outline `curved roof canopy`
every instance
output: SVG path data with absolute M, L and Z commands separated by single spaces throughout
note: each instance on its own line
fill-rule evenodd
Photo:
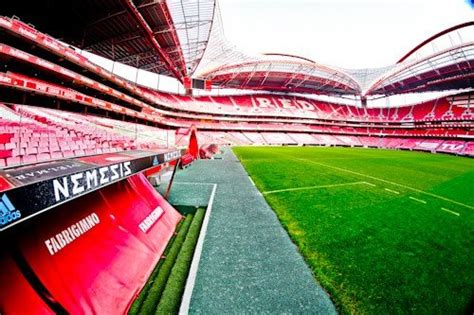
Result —
M 359 86 L 356 81 L 343 71 L 333 68 L 304 60 L 293 60 L 279 56 L 275 58 L 268 56 L 264 56 L 260 59 L 253 60 L 238 64 L 224 65 L 201 75 L 202 77 L 212 80 L 213 84 L 233 88 L 280 91 L 286 92 L 305 93 L 346 94 L 356 94 L 360 93 Z
M 213 20 L 215 0 L 101 0 L 49 0 L 29 2 L 26 6 L 22 1 L 7 1 L 2 4 L 2 14 L 17 17 L 26 22 L 31 23 L 38 29 L 77 47 L 90 51 L 103 57 L 141 69 L 172 76 L 180 79 L 193 73 L 202 56 L 206 46 Z M 61 12 L 53 17 L 52 13 Z
M 385 95 L 425 91 L 434 91 L 474 87 L 474 22 L 468 22 L 447 29 L 431 37 L 416 47 L 395 64 L 383 68 L 361 69 L 345 69 L 321 65 L 304 58 L 280 54 L 250 56 L 240 51 L 225 39 L 220 21 L 215 21 L 207 50 L 198 71 L 198 77 L 212 80 L 213 85 L 223 88 L 232 88 L 304 93 L 326 94 Z
M 369 85 L 365 87 L 365 94 L 391 94 L 426 91 L 434 91 L 474 87 L 474 21 L 458 25 L 445 30 L 427 39 L 401 58 L 399 62 L 380 76 Z

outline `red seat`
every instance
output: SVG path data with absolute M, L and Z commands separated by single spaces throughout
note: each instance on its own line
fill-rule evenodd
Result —
M 6 164 L 9 166 L 19 164 L 21 163 L 21 161 L 20 157 L 16 156 L 18 157 L 10 157 L 6 159 Z
M 54 159 L 59 159 L 63 158 L 63 154 L 60 152 L 55 152 L 51 153 L 51 158 Z
M 0 150 L 0 158 L 2 159 L 12 157 L 12 150 Z
M 47 153 L 40 153 L 42 154 L 38 154 L 37 159 L 38 157 L 38 161 L 44 161 L 49 160 L 51 159 L 51 155 Z
M 2 133 L 4 134 L 0 134 L 0 143 L 2 144 L 9 143 L 11 139 L 14 135 L 15 134 L 9 133 Z
M 38 153 L 45 153 L 50 152 L 49 148 L 46 146 L 42 146 L 38 148 Z
M 26 148 L 25 152 L 27 155 L 36 154 L 38 153 L 38 149 L 34 147 L 30 147 Z
M 5 145 L 5 149 L 12 149 L 16 148 L 16 143 L 6 143 Z
M 181 164 L 183 167 L 188 165 L 192 163 L 194 161 L 194 157 L 190 154 L 188 153 L 184 155 L 181 158 Z
M 67 151 L 63 151 L 63 157 L 66 158 L 72 157 L 74 156 L 74 152 L 70 150 L 65 150 Z
M 27 156 L 23 156 L 22 161 L 24 163 L 33 163 L 37 162 L 37 156 L 35 155 L 25 155 Z

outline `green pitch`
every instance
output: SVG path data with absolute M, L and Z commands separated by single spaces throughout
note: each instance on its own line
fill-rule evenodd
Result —
M 254 182 L 275 212 L 313 271 L 316 278 L 327 291 L 341 312 L 378 314 L 393 313 L 446 314 L 463 313 L 471 307 L 474 296 L 474 160 L 468 158 L 412 152 L 364 149 L 295 147 L 239 147 L 234 150 Z

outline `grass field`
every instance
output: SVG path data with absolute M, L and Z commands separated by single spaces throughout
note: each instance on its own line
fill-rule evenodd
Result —
M 444 314 L 465 313 L 472 305 L 474 290 L 474 160 L 468 158 L 412 152 L 365 149 L 302 147 L 236 147 L 234 151 L 259 189 L 275 212 L 313 271 L 316 278 L 327 291 L 341 313 L 372 314 L 399 313 Z

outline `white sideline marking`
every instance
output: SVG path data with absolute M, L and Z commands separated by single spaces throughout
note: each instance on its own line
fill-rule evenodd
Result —
M 448 212 L 457 216 L 460 216 L 460 214 L 451 210 L 445 208 L 441 208 L 441 210 Z
M 275 193 L 291 191 L 306 190 L 323 188 L 327 188 L 345 186 L 361 184 L 367 184 L 367 182 L 360 181 L 358 182 L 353 182 L 337 184 L 324 185 L 314 186 L 310 186 L 293 188 L 283 189 L 268 191 L 263 192 L 263 194 L 271 194 Z
M 179 314 L 188 314 L 192 295 L 195 284 L 197 273 L 202 252 L 204 239 L 206 235 L 210 216 L 212 209 L 216 191 L 217 187 L 217 184 L 212 184 L 213 186 L 205 216 L 202 224 L 200 233 L 195 250 L 186 283 L 185 289 L 183 295 L 182 301 L 180 307 Z M 204 184 L 209 184 L 207 183 L 201 183 Z
M 368 182 L 364 182 L 364 184 L 374 187 L 376 187 L 376 185 L 372 183 Z
M 401 193 L 397 191 L 396 191 L 386 188 L 383 189 L 385 190 L 392 193 L 397 194 L 397 195 Z
M 474 206 L 471 206 L 451 199 L 434 194 L 427 192 L 411 187 L 401 184 L 397 183 L 387 180 L 368 175 L 349 170 L 341 168 L 320 163 L 305 159 L 299 158 L 292 158 L 294 159 L 304 161 L 329 168 L 330 168 L 357 175 L 375 180 L 387 183 L 417 192 L 423 194 L 436 198 L 462 206 L 474 210 Z
M 172 184 L 178 184 L 193 185 L 214 185 L 216 184 L 210 183 L 194 182 L 175 182 Z
M 253 186 L 256 186 L 254 182 L 250 176 L 248 176 L 249 179 Z
M 425 204 L 428 203 L 426 201 L 412 197 L 411 196 L 408 198 L 418 202 Z

